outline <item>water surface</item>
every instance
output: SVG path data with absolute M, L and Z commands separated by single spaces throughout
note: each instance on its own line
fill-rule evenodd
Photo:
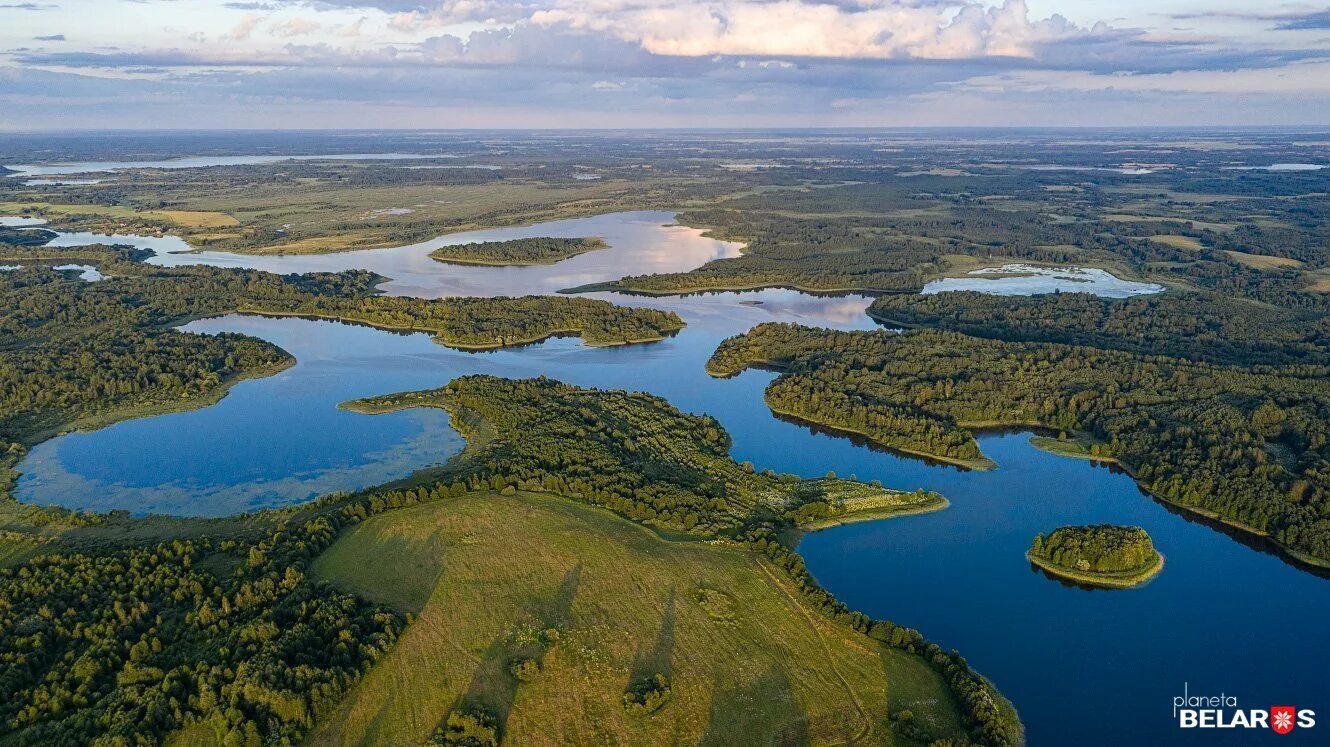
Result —
M 1121 279 L 1102 269 L 1075 267 L 1050 267 L 1022 264 L 1006 264 L 999 267 L 983 268 L 971 271 L 964 276 L 944 278 L 927 283 L 920 293 L 931 294 L 952 291 L 974 291 L 997 295 L 1022 296 L 1063 292 L 1089 293 L 1106 298 L 1125 298 L 1140 295 L 1157 294 L 1165 289 L 1161 285 Z
M 57 176 L 61 175 L 108 172 L 136 169 L 178 169 L 267 164 L 289 161 L 328 160 L 392 160 L 454 158 L 459 157 L 453 154 L 375 153 L 358 153 L 354 154 L 310 155 L 247 155 L 225 156 L 195 156 L 158 160 L 134 161 L 93 161 L 40 164 L 26 164 L 6 165 L 8 169 L 17 172 L 7 175 L 13 177 Z M 56 183 L 94 183 L 83 180 Z

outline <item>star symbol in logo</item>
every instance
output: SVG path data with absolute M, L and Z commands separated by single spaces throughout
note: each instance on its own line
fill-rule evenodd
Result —
M 1293 718 L 1292 715 L 1286 712 L 1279 712 L 1274 715 L 1274 726 L 1278 729 L 1287 729 L 1291 727 Z

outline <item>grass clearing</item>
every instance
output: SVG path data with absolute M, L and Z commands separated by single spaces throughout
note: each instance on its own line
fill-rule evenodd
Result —
M 937 736 L 958 734 L 959 722 L 944 683 L 923 661 L 828 621 L 803 606 L 784 576 L 748 552 L 699 542 L 675 542 L 598 509 L 542 495 L 483 493 L 378 515 L 346 532 L 315 564 L 312 572 L 344 588 L 419 615 L 400 640 L 313 735 L 313 744 L 421 744 L 457 705 L 481 704 L 499 716 L 504 741 L 513 744 L 777 744 L 904 743 L 887 726 L 887 714 L 907 708 Z M 658 673 L 668 676 L 673 695 L 659 710 L 647 715 L 630 715 L 621 704 L 627 686 Z M 539 673 L 520 682 L 510 671 L 511 661 L 525 657 L 541 661 Z
M 1230 250 L 1224 250 L 1225 254 L 1238 263 L 1260 270 L 1281 270 L 1301 267 L 1303 263 L 1295 259 L 1263 255 L 1252 254 Z
M 184 210 L 154 210 L 140 211 L 131 207 L 78 204 L 62 204 L 35 202 L 0 202 L 0 213 L 12 214 L 26 211 L 37 212 L 54 217 L 78 215 L 100 216 L 111 219 L 138 219 L 170 222 L 185 228 L 221 228 L 237 226 L 240 222 L 234 217 L 223 212 Z
M 1187 236 L 1167 234 L 1157 234 L 1149 237 L 1149 240 L 1177 248 L 1189 251 L 1201 251 L 1204 247 L 1198 239 Z

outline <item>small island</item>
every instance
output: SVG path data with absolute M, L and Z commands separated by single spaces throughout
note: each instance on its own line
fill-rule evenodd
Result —
M 608 244 L 599 238 L 568 238 L 535 237 L 500 241 L 478 242 L 441 247 L 430 254 L 431 258 L 446 263 L 493 266 L 517 266 L 550 264 L 598 249 L 606 248 Z
M 1127 588 L 1139 585 L 1154 577 L 1163 568 L 1164 558 L 1154 547 L 1149 535 L 1142 528 L 1102 524 L 1098 525 L 1060 527 L 1047 535 L 1037 534 L 1026 556 L 1030 562 L 1052 575 L 1081 583 L 1108 588 Z

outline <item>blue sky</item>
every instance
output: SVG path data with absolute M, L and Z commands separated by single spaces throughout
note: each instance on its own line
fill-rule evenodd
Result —
M 1002 0 L 995 2 L 904 0 L 0 0 L 0 129 L 256 127 L 535 127 L 1053 125 L 1269 125 L 1330 124 L 1330 5 L 1219 0 Z

